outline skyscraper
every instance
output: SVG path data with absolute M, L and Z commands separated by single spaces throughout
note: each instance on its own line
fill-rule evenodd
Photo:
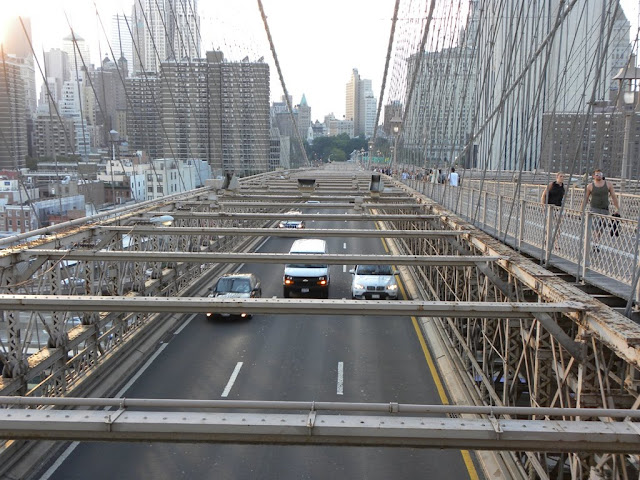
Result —
M 478 79 L 487 79 L 476 92 L 479 117 L 477 125 L 484 125 L 482 134 L 479 138 L 481 160 L 491 169 L 519 169 L 530 170 L 538 166 L 542 142 L 542 119 L 545 112 L 572 112 L 580 115 L 590 109 L 589 101 L 608 99 L 612 83 L 612 73 L 627 65 L 631 52 L 629 41 L 629 25 L 617 1 L 591 0 L 571 9 L 559 0 L 546 0 L 532 3 L 521 0 L 506 3 L 496 0 L 482 2 L 482 21 L 478 22 L 477 57 L 484 60 L 478 64 Z M 542 42 L 551 32 L 558 18 L 562 18 L 562 25 L 555 36 L 556 41 L 550 42 L 542 54 L 537 54 Z M 481 17 L 478 1 L 472 3 L 472 17 Z M 517 23 L 519 28 L 512 28 Z
M 117 14 L 112 17 L 111 36 L 111 47 L 113 51 L 114 59 L 116 62 L 123 56 L 126 60 L 130 71 L 134 65 L 133 39 L 132 35 L 134 28 L 131 17 L 121 14 Z
M 157 73 L 162 62 L 173 59 L 180 61 L 187 59 L 200 58 L 200 23 L 197 11 L 197 0 L 140 0 L 135 3 L 132 16 L 133 34 L 133 41 L 139 52 L 139 57 L 134 53 L 134 73 L 149 72 Z
M 354 131 L 355 136 L 363 135 L 368 136 L 372 135 L 376 116 L 375 106 L 376 100 L 372 92 L 371 80 L 367 79 L 361 79 L 357 69 L 353 69 L 351 77 L 346 86 L 346 120 L 353 121 Z
M 301 138 L 304 139 L 307 137 L 309 128 L 311 124 L 311 109 L 307 103 L 306 96 L 303 94 L 300 104 L 297 107 L 297 120 L 296 118 L 299 133 Z
M 6 22 L 6 30 L 4 36 L 0 41 L 2 44 L 1 52 L 15 58 L 14 62 L 20 66 L 20 74 L 23 80 L 25 108 L 27 121 L 30 122 L 36 110 L 37 104 L 34 58 L 30 43 L 31 37 L 31 22 L 29 18 L 25 17 L 15 17 Z
M 73 81 L 77 80 L 79 78 L 85 78 L 84 71 L 89 68 L 91 64 L 90 51 L 89 45 L 85 41 L 83 38 L 74 33 L 71 34 L 63 39 L 62 50 L 67 53 L 69 66 L 69 79 Z
M 0 77 L 0 170 L 15 170 L 26 166 L 25 158 L 28 152 L 27 147 L 28 142 L 27 131 L 27 124 L 25 116 L 25 91 L 20 64 L 16 63 L 16 59 L 6 56 L 0 58 L 0 71 L 4 73 Z
M 222 52 L 207 52 L 206 60 L 188 61 L 168 61 L 161 64 L 159 79 L 149 75 L 127 79 L 127 86 L 130 100 L 127 127 L 131 148 L 148 150 L 154 159 L 160 152 L 166 158 L 185 160 L 196 158 L 207 160 L 213 169 L 231 171 L 241 175 L 267 170 L 270 147 L 269 94 L 269 65 L 263 62 L 225 62 Z

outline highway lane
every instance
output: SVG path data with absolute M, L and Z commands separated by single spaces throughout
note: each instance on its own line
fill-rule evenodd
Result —
M 428 403 L 441 403 L 410 319 L 360 316 L 340 317 L 314 315 L 280 317 L 259 315 L 248 321 L 212 321 L 199 314 L 164 344 L 157 358 L 126 393 L 128 397 L 267 400 Z M 447 450 L 262 445 L 148 444 L 83 443 L 78 445 L 49 478 L 56 479 L 212 478 L 231 479 L 365 478 L 369 479 L 414 478 L 462 479 L 471 477 L 460 452 Z M 256 265 L 244 265 L 241 271 L 252 271 L 262 279 L 263 296 L 282 297 L 282 265 Z M 331 253 L 385 253 L 379 239 L 329 238 L 327 242 Z M 331 266 L 330 298 L 350 298 L 351 265 L 345 267 Z M 261 248 L 262 252 L 287 252 L 294 239 L 269 238 Z M 308 228 L 364 228 L 360 222 L 308 222 Z

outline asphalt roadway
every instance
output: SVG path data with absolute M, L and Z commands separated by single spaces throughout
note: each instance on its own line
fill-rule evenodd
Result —
M 442 404 L 411 318 L 367 316 L 336 317 L 319 315 L 279 316 L 255 315 L 251 320 L 231 321 L 211 321 L 204 315 L 185 315 L 186 326 L 177 330 L 167 342 L 159 345 L 157 357 L 131 384 L 123 396 L 134 398 L 234 399 L 245 400 L 365 402 L 392 402 L 422 404 Z M 87 442 L 71 444 L 53 466 L 40 476 L 41 480 L 108 479 L 254 479 L 277 480 L 324 479 L 427 479 L 452 480 L 483 478 L 471 452 L 429 449 L 326 446 L 241 445 Z M 327 238 L 329 253 L 385 254 L 384 243 L 380 239 Z M 263 297 L 282 297 L 282 265 L 244 264 L 239 271 L 256 273 L 262 281 Z M 342 266 L 331 266 L 330 298 L 350 298 L 351 275 L 347 272 L 354 265 Z M 287 252 L 294 239 L 270 237 L 261 247 L 260 252 Z M 373 228 L 373 224 L 358 222 L 317 222 L 307 222 L 307 228 Z

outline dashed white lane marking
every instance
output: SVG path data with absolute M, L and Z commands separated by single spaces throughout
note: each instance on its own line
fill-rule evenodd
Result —
M 339 395 L 343 395 L 344 381 L 343 362 L 338 362 L 338 368 L 337 389 L 337 394 Z
M 346 273 L 347 269 L 347 266 L 345 265 L 343 265 L 343 273 Z
M 243 362 L 238 362 L 225 388 L 221 396 L 223 397 L 227 397 L 236 379 L 243 364 Z
M 192 315 L 189 319 L 184 322 L 174 333 L 174 335 L 176 335 L 180 334 L 183 329 L 195 318 L 195 315 Z
M 169 344 L 164 343 L 160 347 L 149 359 L 143 366 L 116 395 L 117 399 L 123 395 L 145 371 L 168 345 Z M 62 464 L 73 452 L 81 442 L 73 442 L 58 458 L 42 476 L 39 480 L 48 480 Z M 112 407 L 105 407 L 104 410 L 110 409 Z
M 346 243 L 343 243 L 343 249 L 346 249 L 347 247 Z

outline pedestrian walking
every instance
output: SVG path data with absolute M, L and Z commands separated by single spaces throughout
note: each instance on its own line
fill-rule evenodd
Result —
M 609 196 L 616 210 L 619 211 L 619 202 L 612 183 L 604 179 L 603 171 L 596 169 L 593 175 L 593 182 L 588 184 L 585 189 L 584 197 L 581 206 L 581 212 L 585 209 L 587 202 L 589 202 L 591 212 L 602 215 L 610 215 L 609 202 Z M 598 242 L 601 234 L 606 224 L 599 218 L 594 225 L 594 242 Z M 599 246 L 594 244 L 594 250 L 599 251 Z
M 565 193 L 564 179 L 564 175 L 561 171 L 556 174 L 556 179 L 548 184 L 542 194 L 541 199 L 541 204 L 548 204 L 557 206 L 561 206 Z
M 458 186 L 459 184 L 459 174 L 456 172 L 454 167 L 451 167 L 451 171 L 449 175 L 448 176 L 448 182 L 450 186 Z

